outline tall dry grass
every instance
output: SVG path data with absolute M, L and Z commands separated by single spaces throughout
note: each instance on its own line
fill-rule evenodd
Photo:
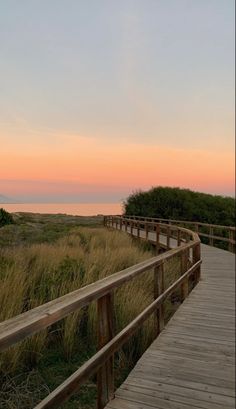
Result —
M 133 244 L 129 237 L 119 232 L 109 232 L 104 229 L 76 228 L 71 233 L 52 244 L 36 244 L 28 246 L 4 249 L 0 250 L 0 322 L 65 294 L 129 266 L 149 257 L 150 253 L 142 250 Z M 50 329 L 37 334 L 1 355 L 0 370 L 7 372 L 11 372 L 24 362 L 32 366 L 41 356 L 48 343 L 54 333 L 57 341 L 62 345 L 65 355 L 69 358 L 73 352 L 74 347 L 78 342 L 81 321 L 84 317 L 85 311 L 78 311 Z M 117 308 L 117 321 L 119 328 L 124 320 L 123 315 L 131 316 L 131 312 L 135 315 L 137 308 L 144 304 L 145 298 L 137 293 L 137 284 L 132 284 L 124 289 L 116 300 Z M 88 310 L 87 325 L 87 335 L 90 342 L 95 342 L 96 324 L 96 309 L 93 304 Z
M 135 244 L 129 236 L 116 231 L 108 231 L 102 228 L 88 228 L 80 227 L 74 229 L 66 236 L 51 244 L 37 244 L 0 249 L 0 322 L 65 294 L 151 257 L 152 253 Z M 60 345 L 67 359 L 71 358 L 82 337 L 86 339 L 87 345 L 96 345 L 97 319 L 96 303 L 92 303 L 89 307 L 70 315 L 62 321 L 22 342 L 0 355 L 0 372 L 6 374 L 10 374 L 23 365 L 32 368 L 44 354 L 47 348 L 52 342 Z M 115 293 L 115 321 L 116 333 L 120 330 L 150 303 L 153 299 L 153 272 L 148 272 L 126 284 Z M 120 358 L 125 351 L 126 357 L 130 362 L 146 348 L 153 338 L 153 320 L 149 319 L 138 334 L 120 353 Z M 165 267 L 166 285 L 170 284 L 179 274 L 178 262 L 170 261 Z M 171 310 L 172 305 L 167 302 L 166 311 Z

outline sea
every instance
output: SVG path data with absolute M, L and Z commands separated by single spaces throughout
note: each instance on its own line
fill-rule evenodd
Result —
M 72 203 L 74 204 L 66 203 L 34 203 L 6 204 L 0 203 L 0 208 L 2 207 L 9 212 L 30 212 L 34 213 L 55 214 L 62 213 L 60 214 L 75 215 L 85 216 L 108 215 L 118 215 L 122 213 L 122 203 Z

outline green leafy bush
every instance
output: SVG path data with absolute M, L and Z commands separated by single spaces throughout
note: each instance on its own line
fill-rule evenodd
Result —
M 226 197 L 196 192 L 186 189 L 163 187 L 156 187 L 146 192 L 140 191 L 130 195 L 124 204 L 125 214 L 130 215 L 171 219 L 182 220 L 196 221 L 213 224 L 228 225 L 234 225 L 235 221 L 235 199 L 230 197 Z
M 13 224 L 14 222 L 12 215 L 2 208 L 0 208 L 0 227 L 1 227 L 8 224 Z

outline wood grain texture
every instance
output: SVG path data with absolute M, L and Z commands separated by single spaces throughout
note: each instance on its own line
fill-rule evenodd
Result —
M 98 320 L 97 318 L 98 332 L 98 348 L 99 350 L 109 342 L 114 336 L 114 303 L 113 294 L 110 293 L 98 299 L 97 304 Z M 113 398 L 114 394 L 114 354 L 107 359 L 99 370 L 97 374 L 97 409 L 103 409 L 106 404 Z
M 109 409 L 197 409 L 235 409 L 235 299 L 234 295 L 235 277 L 235 259 L 233 254 L 207 245 L 201 245 L 202 261 L 203 259 L 201 279 L 189 296 L 182 304 L 158 337 L 140 359 L 126 380 L 116 392 L 115 397 L 105 408 Z M 198 250 L 193 254 L 194 262 L 200 258 L 200 254 Z

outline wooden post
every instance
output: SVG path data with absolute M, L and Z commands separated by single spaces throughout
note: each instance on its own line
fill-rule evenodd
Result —
M 114 221 L 114 217 L 112 215 L 111 220 L 111 227 L 113 227 Z
M 181 244 L 181 231 L 182 230 L 178 229 L 177 234 L 177 245 L 180 246 Z
M 127 232 L 128 223 L 126 219 L 125 222 L 125 231 Z
M 133 235 L 133 222 L 131 219 L 130 226 L 131 235 Z
M 154 299 L 158 298 L 164 291 L 164 265 L 162 262 L 160 265 L 154 268 Z M 157 310 L 154 316 L 154 320 L 156 335 L 157 337 L 163 329 L 164 327 L 164 305 L 162 304 Z
M 230 229 L 228 231 L 229 240 L 228 245 L 228 251 L 230 251 L 231 253 L 232 249 L 231 243 L 232 237 L 232 233 Z
M 171 249 L 170 248 L 170 234 L 171 230 L 169 226 L 167 229 L 167 250 Z
M 140 235 L 140 223 L 138 220 L 137 225 L 137 236 L 139 239 Z
M 200 243 L 198 243 L 193 249 L 193 264 L 194 264 L 201 259 L 201 250 Z M 195 284 L 197 284 L 199 282 L 201 274 L 201 268 L 199 265 L 199 267 L 195 272 Z
M 122 230 L 123 219 L 121 217 L 120 220 L 120 230 Z
M 146 221 L 145 226 L 146 239 L 148 242 L 148 231 L 149 233 L 148 227 L 149 227 L 147 222 Z
M 160 236 L 159 238 L 160 234 L 160 228 L 159 224 L 156 224 L 156 251 L 157 255 L 159 254 L 160 246 Z
M 181 275 L 183 275 L 188 269 L 188 263 L 189 249 L 182 251 L 181 256 Z M 181 288 L 181 301 L 183 302 L 186 297 L 188 296 L 189 290 L 189 278 L 185 278 L 187 279 L 182 283 Z
M 97 300 L 98 324 L 98 348 L 101 349 L 105 345 L 112 339 L 114 335 L 113 312 L 113 295 L 109 293 Z M 97 409 L 103 409 L 106 405 L 114 396 L 114 356 L 113 356 L 107 360 L 98 372 L 97 377 L 97 388 L 98 392 L 97 401 Z
M 229 230 L 229 238 L 228 249 L 230 252 L 234 252 L 234 231 L 230 229 Z
M 213 237 L 210 237 L 209 240 L 210 247 L 211 246 L 215 245 L 214 244 Z M 213 226 L 210 226 L 210 233 L 209 231 L 210 236 L 213 236 Z
M 116 216 L 115 222 L 116 230 L 118 226 L 118 220 Z

